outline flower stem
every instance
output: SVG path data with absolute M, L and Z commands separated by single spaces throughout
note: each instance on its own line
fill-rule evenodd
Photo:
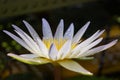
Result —
M 54 80 L 62 80 L 61 77 L 61 67 L 57 65 L 54 65 Z

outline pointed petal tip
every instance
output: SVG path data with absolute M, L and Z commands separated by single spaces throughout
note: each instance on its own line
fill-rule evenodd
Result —
M 46 22 L 47 20 L 44 18 L 42 18 L 42 22 Z
M 69 24 L 72 26 L 74 26 L 74 23 Z
M 7 30 L 3 30 L 4 34 L 6 31 Z
M 9 53 L 6 55 L 15 59 L 16 58 L 16 54 L 12 53 Z
M 13 27 L 16 25 L 12 24 L 12 28 Z
M 59 24 L 64 25 L 64 21 L 65 20 L 61 19 Z
M 119 39 L 117 39 L 113 41 L 115 41 L 117 44 L 118 40 Z
M 22 20 L 23 24 L 24 23 L 28 22 L 26 20 Z
M 7 34 L 10 33 L 9 31 L 5 30 L 2 31 Z
M 62 19 L 59 21 L 63 23 L 64 21 L 64 19 Z
M 92 77 L 93 73 L 89 72 L 84 75 L 91 75 Z
M 91 76 L 94 74 L 90 72 L 86 72 L 84 73 L 78 72 L 79 74 Z
M 107 48 L 114 46 L 118 41 L 118 39 L 117 39 L 115 40 L 114 40 L 109 43 L 108 44 L 109 47 Z
M 89 24 L 88 25 L 92 22 L 89 21 L 85 24 Z
M 53 37 L 52 30 L 51 30 L 49 22 L 44 18 L 42 18 L 42 29 L 43 35 L 45 38 L 46 39 L 53 39 Z
M 101 33 L 105 32 L 105 30 L 104 28 L 101 32 L 103 32 Z
M 61 19 L 62 22 L 64 19 Z
M 70 29 L 70 27 L 73 32 L 74 30 L 74 23 L 71 23 L 69 28 L 67 29 Z
M 25 20 L 21 21 L 26 25 L 26 24 L 30 24 Z
M 7 56 L 11 56 L 15 54 L 12 53 L 8 53 Z
M 68 29 L 72 28 L 70 29 L 74 31 L 74 23 L 71 23 L 69 28 Z
M 87 21 L 90 23 L 92 21 Z
M 114 46 L 118 41 L 118 39 L 115 40 L 110 43 L 113 43 Z
M 85 72 L 83 73 L 79 72 L 80 74 L 92 76 L 94 74 L 90 72 Z
M 11 25 L 15 30 L 19 29 L 19 27 L 13 24 Z

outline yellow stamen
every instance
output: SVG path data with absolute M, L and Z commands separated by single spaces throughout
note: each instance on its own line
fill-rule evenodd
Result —
M 58 50 L 62 49 L 61 48 L 67 40 L 63 39 L 58 40 L 56 39 L 43 39 L 43 41 L 47 48 L 49 49 L 52 43 L 54 43 L 57 49 Z M 71 48 L 71 49 L 75 48 L 75 47 L 77 44 L 72 43 Z

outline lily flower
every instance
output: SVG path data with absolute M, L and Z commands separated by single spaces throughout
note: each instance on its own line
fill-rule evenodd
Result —
M 22 46 L 28 50 L 28 51 L 33 54 L 23 54 L 19 55 L 11 53 L 8 53 L 7 55 L 17 60 L 28 64 L 35 65 L 39 65 L 49 63 L 56 63 L 69 70 L 83 74 L 88 75 L 92 75 L 92 73 L 87 70 L 80 65 L 80 64 L 73 60 L 76 59 L 89 59 L 93 58 L 91 57 L 90 56 L 100 52 L 109 48 L 116 44 L 117 40 L 115 40 L 105 45 L 103 45 L 96 47 L 102 40 L 104 38 L 99 38 L 100 36 L 105 30 L 100 31 L 100 29 L 87 39 L 85 40 L 81 40 L 82 37 L 86 31 L 90 23 L 91 22 L 87 22 L 74 36 L 74 25 L 72 22 L 69 27 L 64 34 L 64 22 L 62 18 L 59 23 L 56 31 L 54 35 L 53 37 L 53 35 L 49 24 L 46 19 L 43 18 L 42 20 L 42 24 L 43 38 L 41 39 L 37 33 L 29 23 L 24 20 L 23 21 L 30 34 L 30 36 L 21 29 L 15 25 L 12 25 L 15 30 L 14 30 L 17 34 L 18 36 L 15 35 L 8 31 L 4 30 L 5 33 L 7 34 L 16 41 Z

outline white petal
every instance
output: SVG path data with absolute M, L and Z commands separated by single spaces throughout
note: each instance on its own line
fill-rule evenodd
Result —
M 21 56 L 11 53 L 7 54 L 7 55 L 17 60 L 28 64 L 34 65 L 45 64 L 50 62 L 46 59 L 42 58 L 36 59 L 38 58 L 31 58 L 29 57 L 28 59 L 27 55 L 25 56 L 26 55 L 22 56 Z
M 23 20 L 23 21 L 27 28 L 32 37 L 38 45 L 41 51 L 41 53 L 44 57 L 47 56 L 48 58 L 48 53 L 43 53 L 46 51 L 43 51 L 43 47 L 40 45 L 44 45 L 41 41 L 41 40 L 38 34 L 37 33 L 27 21 Z
M 40 56 L 43 56 L 40 54 L 41 52 L 38 45 L 33 41 L 31 37 L 29 37 L 26 33 L 22 33 L 18 31 L 14 31 L 27 43 L 27 46 L 28 44 L 30 48 L 34 50 L 34 54 L 36 54 Z
M 79 42 L 79 41 L 82 37 L 84 34 L 90 23 L 90 21 L 86 23 L 75 35 L 73 39 L 73 42 L 74 44 Z
M 64 39 L 68 40 L 68 39 L 72 40 L 74 33 L 74 27 L 73 23 L 71 24 L 70 25 L 70 26 L 65 33 L 64 38 Z
M 65 42 L 61 49 L 59 51 L 57 57 L 58 60 L 62 59 L 68 55 L 71 48 L 71 40 L 67 40 L 69 41 Z
M 20 54 L 22 55 L 18 55 L 25 58 L 32 59 L 38 57 L 39 57 L 39 56 L 32 54 Z
M 68 58 L 66 57 L 72 54 L 70 53 L 71 47 L 71 40 L 69 40 L 66 44 L 65 48 L 63 45 L 64 50 L 63 48 L 63 53 L 61 59 Z
M 46 20 L 46 19 L 43 18 L 42 21 L 42 27 L 43 35 L 44 39 L 53 39 L 53 37 L 51 29 L 49 24 Z
M 90 44 L 86 47 L 82 48 L 79 54 L 77 55 L 79 56 L 87 52 L 87 51 L 95 46 L 101 42 L 103 38 L 100 38 Z M 76 57 L 77 57 L 77 56 L 76 55 Z
M 58 59 L 57 58 L 58 51 L 55 45 L 53 44 L 51 44 L 49 51 L 49 55 L 50 59 L 54 60 Z
M 99 31 L 99 30 L 90 37 L 81 43 L 79 44 L 87 46 L 88 45 L 99 37 L 105 30 Z
M 54 38 L 58 40 L 63 39 L 63 35 L 64 27 L 64 22 L 62 18 L 57 28 Z
M 37 33 L 27 21 L 23 20 L 23 22 L 27 28 L 33 39 L 37 42 L 36 37 L 40 39 L 39 35 Z
M 49 58 L 48 54 L 48 50 L 44 43 L 40 40 L 38 39 L 40 38 L 36 38 L 40 49 L 42 53 L 44 56 L 44 57 Z
M 30 47 L 35 49 L 32 50 L 35 50 L 37 54 L 38 52 L 39 54 L 40 50 L 37 44 L 35 43 L 38 41 L 33 41 L 33 39 L 22 30 L 18 27 L 16 25 L 12 25 L 14 29 L 16 29 L 17 34 L 18 34 L 23 37 L 20 37 L 24 40 L 25 37 L 27 40 L 30 40 L 26 42 L 26 43 L 30 42 L 32 45 L 32 46 L 32 47 Z M 33 48 L 33 46 L 33 44 L 35 46 Z M 28 45 L 30 45 L 31 46 L 29 43 Z M 37 35 L 36 37 L 38 37 Z M 27 25 L 27 24 L 26 23 L 26 25 Z M 33 30 L 33 32 L 34 32 L 34 31 Z M 34 37 L 35 37 L 35 36 L 34 35 Z M 36 40 L 36 39 L 35 38 L 35 40 Z M 36 50 L 37 50 L 38 51 L 36 51 Z
M 74 51 L 76 54 L 76 51 L 80 51 L 81 49 L 82 48 L 87 46 L 96 39 L 104 32 L 104 30 L 100 32 L 99 31 L 99 30 L 90 37 L 84 41 L 79 44 L 79 45 L 74 48 L 72 52 L 73 52 L 74 55 Z
M 100 46 L 92 49 L 88 51 L 84 54 L 81 55 L 81 57 L 94 55 L 96 53 L 100 52 L 109 48 L 116 44 L 118 40 L 115 40 L 105 45 Z
M 22 32 L 20 33 L 24 33 L 24 31 L 17 26 L 13 24 L 12 23 L 12 27 L 16 30 Z
M 85 69 L 79 64 L 76 62 L 72 60 L 66 60 L 58 62 L 61 66 L 69 70 L 80 73 L 86 75 L 92 75 L 92 73 L 91 73 Z
M 3 31 L 16 41 L 21 45 L 32 53 L 34 53 L 34 49 L 33 51 L 23 40 L 11 33 L 5 30 Z

